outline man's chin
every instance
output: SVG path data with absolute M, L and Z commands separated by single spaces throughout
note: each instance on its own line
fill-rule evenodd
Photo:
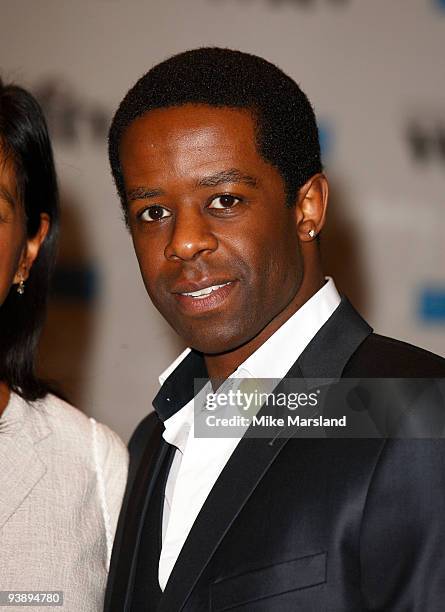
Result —
M 218 332 L 218 330 L 214 330 L 212 334 L 201 335 L 194 335 L 187 338 L 182 336 L 188 346 L 206 355 L 216 355 L 228 353 L 237 349 L 248 341 L 242 334 L 226 333 Z
M 206 355 L 215 355 L 227 353 L 235 350 L 251 340 L 260 330 L 252 330 L 251 326 L 249 321 L 244 321 L 242 314 L 237 315 L 231 312 L 229 317 L 222 312 L 215 316 L 203 317 L 194 320 L 173 318 L 167 320 L 186 345 L 191 348 Z

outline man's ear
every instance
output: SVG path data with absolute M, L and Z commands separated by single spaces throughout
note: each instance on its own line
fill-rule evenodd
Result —
M 317 173 L 310 178 L 300 189 L 298 193 L 295 212 L 298 236 L 301 242 L 312 242 L 320 232 L 324 225 L 326 216 L 329 188 L 326 176 L 322 173 Z
M 46 213 L 41 213 L 40 218 L 40 225 L 38 230 L 34 236 L 26 239 L 25 245 L 24 245 L 17 270 L 13 283 L 15 284 L 27 280 L 31 268 L 38 255 L 40 248 L 48 233 L 50 226 L 50 216 Z

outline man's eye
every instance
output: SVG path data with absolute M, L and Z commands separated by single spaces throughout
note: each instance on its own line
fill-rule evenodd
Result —
M 139 216 L 140 219 L 146 222 L 151 222 L 160 220 L 168 217 L 172 215 L 168 210 L 163 207 L 158 205 L 154 205 L 147 208 L 142 211 Z
M 235 205 L 240 202 L 240 199 L 234 196 L 230 195 L 221 195 L 214 198 L 210 203 L 208 207 L 212 209 L 230 209 Z

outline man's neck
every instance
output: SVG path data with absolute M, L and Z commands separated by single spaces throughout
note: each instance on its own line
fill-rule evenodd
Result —
M 241 346 L 231 351 L 214 355 L 204 355 L 207 370 L 209 378 L 221 382 L 227 378 L 274 334 L 288 319 L 324 285 L 325 281 L 324 277 L 320 272 L 320 275 L 310 283 L 303 282 L 297 294 L 285 308 L 276 316 L 270 321 L 268 325 L 249 341 Z

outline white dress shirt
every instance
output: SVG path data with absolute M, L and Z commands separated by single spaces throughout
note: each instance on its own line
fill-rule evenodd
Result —
M 174 565 L 192 527 L 205 501 L 219 476 L 239 442 L 240 438 L 199 438 L 194 436 L 194 408 L 205 393 L 205 389 L 164 422 L 165 428 L 163 436 L 166 441 L 177 448 L 168 476 L 165 493 L 162 526 L 162 547 L 159 564 L 159 585 L 164 590 Z M 320 329 L 331 316 L 340 303 L 340 297 L 332 279 L 328 278 L 324 286 L 291 317 L 228 378 L 282 379 Z M 179 365 L 191 350 L 187 348 L 159 377 L 161 385 Z

